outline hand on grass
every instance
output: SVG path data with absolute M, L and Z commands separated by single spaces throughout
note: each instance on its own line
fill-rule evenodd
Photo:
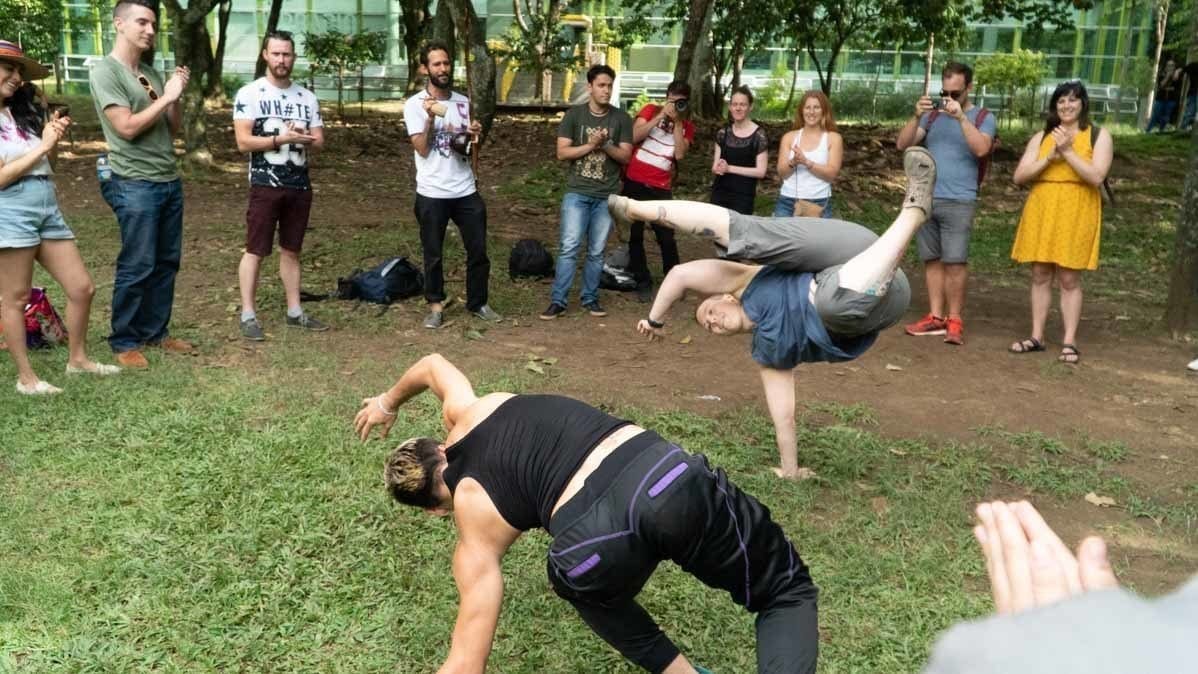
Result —
M 1043 606 L 1089 591 L 1118 587 L 1118 582 L 1111 569 L 1103 540 L 1095 536 L 1083 539 L 1075 557 L 1031 504 L 1025 501 L 1011 503 L 997 502 L 978 504 L 976 511 L 979 522 L 973 531 L 984 555 L 996 609 L 999 614 L 1017 613 L 1034 607 Z
M 362 402 L 363 407 L 356 415 L 354 421 L 355 432 L 362 442 L 366 441 L 375 426 L 382 426 L 380 436 L 385 439 L 389 434 L 390 430 L 396 419 L 396 413 L 387 409 L 384 399 L 385 393 L 375 397 L 364 398 Z

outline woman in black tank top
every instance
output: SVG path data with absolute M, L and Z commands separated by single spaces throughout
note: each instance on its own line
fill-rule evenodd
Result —
M 733 92 L 729 105 L 730 123 L 717 132 L 712 172 L 716 175 L 712 185 L 711 203 L 748 215 L 752 215 L 758 180 L 765 176 L 768 163 L 768 140 L 764 131 L 749 118 L 753 99 L 751 91 L 742 85 Z

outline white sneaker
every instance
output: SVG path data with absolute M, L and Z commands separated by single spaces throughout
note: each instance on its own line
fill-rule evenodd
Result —
M 1198 371 L 1198 358 L 1196 358 L 1187 365 L 1187 369 L 1194 371 Z
M 38 396 L 51 395 L 61 393 L 62 389 L 54 386 L 43 380 L 39 379 L 35 384 L 28 386 L 22 384 L 18 381 L 16 384 L 16 391 L 21 394 L 25 395 Z

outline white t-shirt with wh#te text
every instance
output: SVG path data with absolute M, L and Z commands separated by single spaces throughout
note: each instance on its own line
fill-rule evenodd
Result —
M 293 82 L 287 89 L 279 89 L 273 85 L 264 77 L 243 86 L 237 93 L 234 103 L 233 120 L 253 120 L 252 136 L 267 137 L 283 134 L 289 122 L 298 130 L 308 130 L 323 126 L 317 98 L 311 91 Z M 250 185 L 306 190 L 310 189 L 308 170 L 309 151 L 303 144 L 284 144 L 276 149 L 250 153 Z
M 409 97 L 404 107 L 404 119 L 409 136 L 426 133 L 429 150 L 428 157 L 422 157 L 418 152 L 414 152 L 417 186 L 416 190 L 419 195 L 432 198 L 450 199 L 468 196 L 476 191 L 475 179 L 468 159 L 450 148 L 450 142 L 456 134 L 468 130 L 470 122 L 469 98 L 454 91 L 448 100 L 440 101 L 448 107 L 446 115 L 442 117 L 426 113 L 422 103 L 431 96 L 426 89 Z

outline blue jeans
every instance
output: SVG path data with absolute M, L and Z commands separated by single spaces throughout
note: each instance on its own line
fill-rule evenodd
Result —
M 1192 94 L 1187 96 L 1186 101 L 1186 105 L 1180 125 L 1183 130 L 1188 130 L 1193 124 L 1195 119 L 1195 115 L 1198 110 L 1198 94 Z
M 568 293 L 572 286 L 579 249 L 585 241 L 587 249 L 583 270 L 581 301 L 583 305 L 598 301 L 599 282 L 602 274 L 604 249 L 612 224 L 611 216 L 607 208 L 607 199 L 567 192 L 562 199 L 561 214 L 560 247 L 551 294 L 551 302 L 566 306 Z
M 1153 105 L 1151 117 L 1145 133 L 1151 133 L 1152 129 L 1159 124 L 1160 131 L 1164 132 L 1166 127 L 1171 120 L 1177 105 L 1177 101 L 1164 101 L 1156 100 Z
M 100 183 L 103 197 L 115 213 L 120 229 L 122 246 L 117 259 L 112 304 L 111 334 L 108 339 L 112 350 L 119 353 L 163 341 L 167 336 L 173 306 L 175 278 L 179 267 L 182 249 L 183 197 L 181 181 L 157 182 L 122 178 L 114 174 L 111 180 Z
M 796 199 L 790 197 L 779 195 L 774 207 L 773 217 L 794 217 L 794 211 Z M 831 197 L 820 199 L 805 199 L 812 203 L 824 207 L 820 217 L 825 218 L 832 218 L 833 214 L 831 204 Z

